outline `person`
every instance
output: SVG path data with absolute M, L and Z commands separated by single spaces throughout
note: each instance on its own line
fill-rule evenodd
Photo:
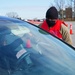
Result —
M 29 67 L 32 66 L 32 61 L 31 61 L 29 52 L 28 52 L 23 44 L 24 44 L 24 43 L 21 37 L 18 36 L 13 34 L 10 28 L 6 26 L 2 26 L 1 28 L 0 26 L 0 75 L 10 75 L 8 74 L 15 75 L 25 75 L 21 72 L 24 71 Z
M 49 8 L 46 13 L 46 20 L 42 21 L 44 22 L 39 25 L 39 26 L 46 31 L 59 38 L 63 40 L 69 44 L 72 45 L 72 39 L 69 32 L 67 25 L 65 22 L 59 19 L 58 18 L 58 13 L 57 9 L 53 6 Z

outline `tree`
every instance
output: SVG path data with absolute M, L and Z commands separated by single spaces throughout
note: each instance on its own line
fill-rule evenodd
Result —
M 70 0 L 71 4 L 74 14 L 73 17 L 74 15 L 74 21 L 75 19 L 75 0 Z
M 5 14 L 9 17 L 18 18 L 18 14 L 15 12 L 10 12 Z
M 63 14 L 63 10 L 65 6 L 65 0 L 60 1 L 62 0 L 54 0 L 55 3 L 57 8 L 58 8 L 59 12 L 60 19 L 61 17 L 63 20 L 64 15 Z
M 73 0 L 74 4 L 74 21 L 75 19 L 75 0 Z

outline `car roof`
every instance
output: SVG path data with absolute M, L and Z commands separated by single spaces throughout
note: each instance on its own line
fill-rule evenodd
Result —
M 23 21 L 16 18 L 13 18 L 4 16 L 0 16 L 0 20 L 2 21 L 2 20 L 14 22 L 23 22 Z

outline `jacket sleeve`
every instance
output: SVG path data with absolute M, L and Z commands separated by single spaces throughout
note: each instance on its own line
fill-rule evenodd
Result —
M 60 31 L 62 35 L 62 39 L 69 44 L 72 45 L 72 39 L 70 35 L 68 27 L 62 24 L 61 26 L 61 30 Z
M 37 26 L 41 27 L 42 23 L 41 23 Z

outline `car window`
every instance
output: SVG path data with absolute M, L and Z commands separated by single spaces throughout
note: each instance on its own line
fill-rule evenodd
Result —
M 4 75 L 74 75 L 75 73 L 75 53 L 74 49 L 69 46 L 63 42 L 51 35 L 35 26 L 30 24 L 26 22 L 22 22 L 20 23 L 7 23 L 7 26 L 6 26 L 3 24 L 5 27 L 1 26 L 5 29 L 2 29 L 2 31 L 0 31 L 1 39 L 2 37 L 1 41 L 4 43 L 0 44 L 0 66 L 1 70 L 0 71 L 1 75 L 3 74 Z

